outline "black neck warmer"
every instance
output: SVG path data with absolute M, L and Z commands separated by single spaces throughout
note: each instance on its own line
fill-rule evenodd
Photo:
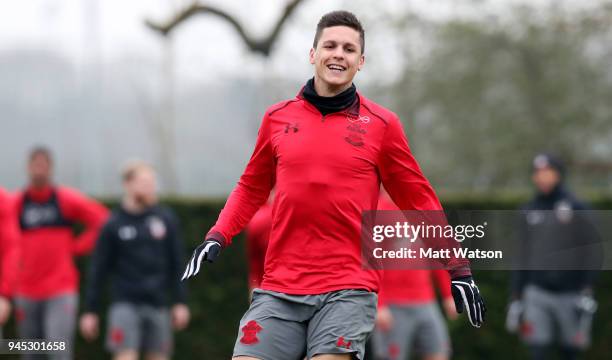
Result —
M 539 204 L 548 205 L 551 209 L 553 204 L 567 196 L 567 192 L 564 187 L 562 183 L 559 183 L 552 189 L 550 193 L 542 193 L 538 191 L 536 195 L 536 200 Z
M 324 97 L 317 94 L 314 87 L 314 77 L 306 83 L 302 94 L 305 99 L 314 106 L 324 115 L 344 110 L 351 106 L 355 101 L 357 96 L 355 84 L 353 84 L 347 89 L 338 95 L 331 97 Z

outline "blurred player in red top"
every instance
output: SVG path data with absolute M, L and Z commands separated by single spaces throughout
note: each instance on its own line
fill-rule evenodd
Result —
M 253 217 L 246 229 L 247 247 L 247 253 L 249 265 L 249 292 L 256 288 L 260 287 L 263 279 L 264 271 L 264 262 L 272 225 L 272 208 L 270 200 L 261 207 Z
M 10 300 L 13 295 L 15 289 L 18 264 L 19 258 L 18 235 L 17 223 L 12 199 L 6 191 L 0 188 L 0 338 L 2 338 L 2 327 L 9 318 L 11 310 L 11 304 Z
M 442 298 L 442 305 L 448 318 L 455 319 L 457 315 L 453 298 L 450 289 L 450 278 L 446 270 L 417 270 L 384 270 L 379 296 L 379 305 L 373 342 L 375 359 L 380 360 L 407 360 L 413 351 L 421 355 L 422 359 L 431 360 L 445 360 L 449 358 L 451 348 L 449 336 L 444 319 L 436 303 L 436 296 L 432 284 L 433 280 Z M 399 210 L 388 197 L 387 193 L 381 192 L 378 205 L 378 210 Z
M 108 210 L 103 206 L 73 189 L 52 184 L 52 158 L 49 149 L 38 147 L 32 150 L 29 157 L 28 172 L 30 183 L 27 188 L 17 195 L 16 203 L 21 231 L 20 244 L 22 252 L 22 261 L 16 295 L 16 316 L 20 338 L 72 341 L 74 332 L 78 307 L 78 288 L 79 276 L 73 260 L 74 256 L 85 255 L 92 251 L 99 231 L 108 216 Z M 84 227 L 80 235 L 74 236 L 74 224 L 78 224 Z M 62 354 L 62 358 L 71 358 L 70 350 Z

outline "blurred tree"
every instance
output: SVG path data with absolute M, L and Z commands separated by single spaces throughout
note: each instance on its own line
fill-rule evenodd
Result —
M 251 51 L 255 53 L 259 53 L 267 58 L 270 54 L 274 44 L 279 36 L 283 26 L 297 7 L 304 0 L 292 0 L 285 6 L 284 10 L 274 26 L 268 36 L 262 39 L 256 39 L 246 32 L 242 24 L 238 21 L 236 17 L 229 14 L 223 10 L 216 7 L 200 3 L 196 1 L 173 15 L 168 21 L 161 23 L 146 19 L 145 23 L 148 27 L 166 36 L 179 25 L 193 16 L 199 14 L 209 14 L 217 16 L 227 21 L 238 33 L 240 37 Z
M 529 161 L 536 151 L 546 150 L 559 153 L 571 163 L 604 162 L 609 173 L 612 131 L 612 79 L 609 67 L 612 50 L 609 31 L 612 20 L 612 7 L 603 3 L 595 9 L 569 12 L 553 6 L 541 12 L 526 6 L 514 8 L 507 18 L 466 19 L 439 23 L 414 21 L 414 13 L 401 26 L 405 29 L 418 30 L 421 37 L 425 36 L 431 43 L 426 55 L 407 65 L 402 78 L 393 90 L 397 96 L 397 108 L 404 118 L 413 148 L 434 182 L 481 190 L 498 186 L 508 186 L 526 183 Z
M 189 5 L 176 12 L 166 22 L 157 22 L 149 19 L 145 20 L 145 25 L 163 35 L 165 44 L 165 58 L 164 75 L 166 92 L 164 101 L 159 112 L 160 116 L 153 120 L 152 127 L 157 130 L 161 168 L 163 179 L 171 192 L 178 193 L 178 184 L 175 166 L 176 151 L 175 146 L 174 80 L 173 63 L 173 56 L 171 43 L 172 39 L 169 34 L 181 24 L 197 14 L 209 14 L 217 16 L 228 22 L 241 38 L 251 52 L 260 54 L 268 59 L 285 23 L 298 6 L 304 0 L 292 0 L 288 2 L 269 34 L 264 39 L 256 39 L 245 31 L 244 27 L 236 17 L 219 8 L 201 3 L 196 0 Z

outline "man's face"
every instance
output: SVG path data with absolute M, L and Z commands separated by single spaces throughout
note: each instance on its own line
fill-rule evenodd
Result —
M 310 63 L 315 65 L 315 81 L 320 81 L 327 89 L 335 89 L 348 87 L 351 84 L 356 73 L 364 64 L 365 59 L 361 49 L 359 32 L 347 26 L 336 26 L 326 28 L 322 31 L 316 47 L 310 50 Z
M 30 161 L 28 165 L 28 173 L 31 184 L 35 186 L 42 186 L 47 185 L 50 181 L 52 170 L 50 161 L 48 157 L 42 154 L 38 154 L 33 157 Z
M 155 173 L 149 169 L 139 169 L 130 180 L 124 183 L 126 195 L 142 206 L 147 207 L 154 205 L 157 201 L 157 186 Z
M 544 194 L 548 194 L 559 184 L 560 180 L 560 174 L 555 169 L 548 167 L 544 167 L 536 170 L 535 171 L 532 176 L 532 180 L 538 191 Z

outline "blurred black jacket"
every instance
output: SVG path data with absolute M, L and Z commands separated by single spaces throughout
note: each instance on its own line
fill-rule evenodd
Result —
M 519 243 L 523 268 L 528 270 L 517 271 L 513 274 L 512 291 L 515 296 L 520 296 L 525 286 L 534 285 L 546 290 L 559 293 L 568 292 L 579 292 L 591 288 L 602 261 L 600 242 L 587 205 L 575 198 L 563 185 L 559 184 L 550 194 L 539 193 L 528 203 L 522 209 L 522 215 L 519 232 L 520 236 Z
M 186 289 L 184 283 L 180 282 L 183 263 L 183 244 L 180 236 L 178 221 L 170 209 L 160 206 L 154 206 L 139 214 L 132 214 L 121 208 L 116 209 L 102 230 L 91 260 L 86 286 L 85 307 L 87 311 L 99 311 L 100 301 L 108 274 L 111 278 L 112 302 L 127 302 L 137 304 L 145 304 L 160 307 L 175 303 L 186 303 Z

